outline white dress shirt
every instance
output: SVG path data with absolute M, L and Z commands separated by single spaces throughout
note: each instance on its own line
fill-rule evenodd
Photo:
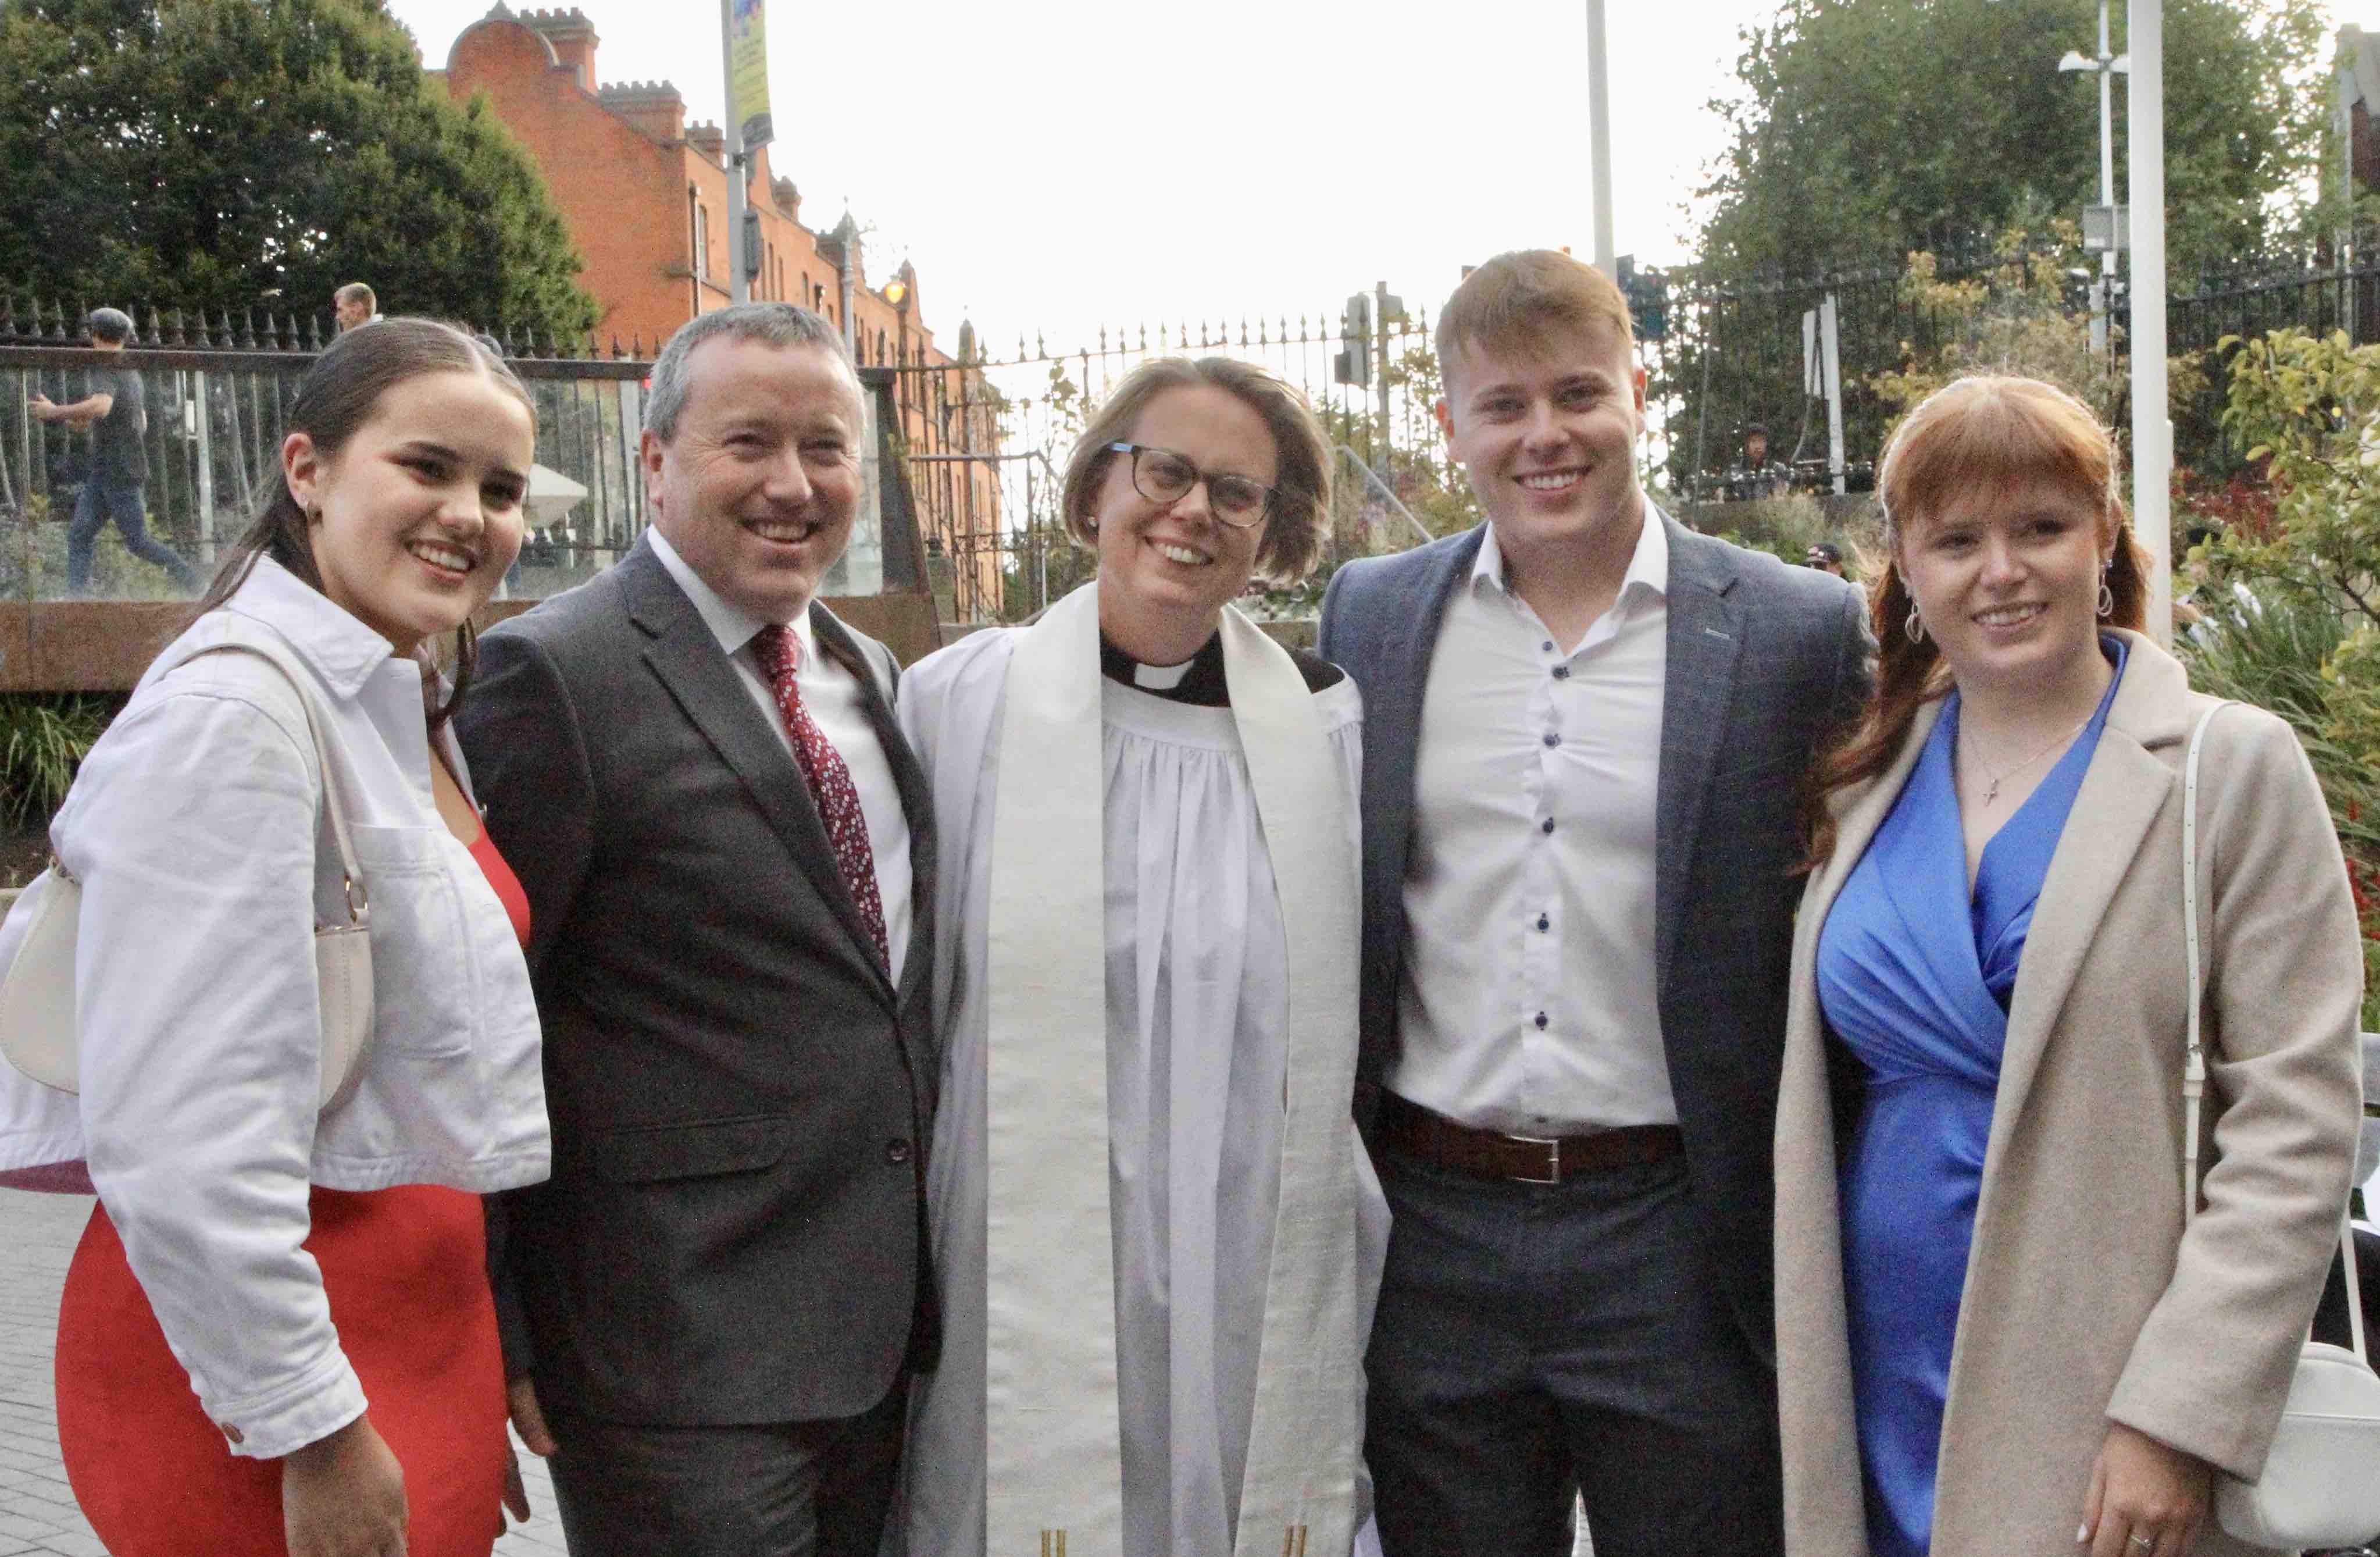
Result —
M 1668 546 L 1659 514 L 1650 505 L 1617 600 L 1573 647 L 1560 646 L 1531 606 L 1506 588 L 1501 554 L 1491 525 L 1471 576 L 1451 597 L 1436 640 L 1420 722 L 1414 833 L 1403 890 L 1407 938 L 1400 998 L 1401 1052 L 1386 1081 L 1394 1093 L 1468 1125 L 1536 1137 L 1677 1120 L 1658 1012 L 1655 935 L 1657 808 L 1666 660 Z
M 913 886 L 908 822 L 892 767 L 868 715 L 860 684 L 855 674 L 820 650 L 807 610 L 786 625 L 799 648 L 795 679 L 802 703 L 847 767 L 865 819 L 884 918 L 891 978 L 899 982 L 913 923 Z M 789 755 L 794 748 L 772 687 L 751 642 L 766 624 L 724 600 L 695 573 L 656 528 L 645 531 L 658 559 L 693 603 Z
M 316 1264 L 306 1252 L 311 1184 L 352 1192 L 430 1183 L 483 1194 L 544 1180 L 550 1157 L 536 1008 L 514 926 L 480 867 L 436 811 L 419 665 L 324 596 L 264 557 L 225 605 L 202 616 L 163 652 L 87 759 L 50 832 L 57 856 L 81 885 L 76 986 L 79 1095 L 51 1090 L 0 1064 L 0 1169 L 84 1158 L 136 1277 L 201 1404 L 240 1456 L 273 1459 L 322 1438 L 362 1414 L 366 1398 L 340 1346 Z M 368 897 L 374 992 L 374 1042 L 351 1099 L 326 1114 L 317 1109 L 322 1044 L 313 928 L 347 920 L 343 867 L 320 828 L 322 780 L 298 683 L 314 709 Z M 0 932 L 0 967 L 13 964 L 32 913 L 12 913 Z M 468 768 L 444 728 L 438 747 L 468 797 Z M 229 644 L 254 646 L 259 654 L 204 652 Z

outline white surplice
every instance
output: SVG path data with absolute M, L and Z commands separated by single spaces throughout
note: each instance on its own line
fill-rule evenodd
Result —
M 1106 1092 L 1123 1551 L 1231 1553 L 1258 1393 L 1258 1368 L 1281 1177 L 1291 980 L 1280 894 L 1234 711 L 1185 705 L 1102 680 L 1098 683 L 1101 788 L 1079 825 L 1099 830 L 1103 865 Z M 988 1223 L 991 1111 L 988 1080 L 993 839 L 1007 675 L 1026 629 L 980 633 L 912 667 L 897 699 L 902 722 L 931 780 L 941 843 L 935 1011 L 945 1046 L 943 1085 L 927 1182 L 935 1268 L 943 1291 L 946 1341 L 938 1368 L 917 1381 L 904 1473 L 904 1508 L 887 1547 L 917 1557 L 980 1557 L 987 1520 Z M 1360 1390 L 1359 1365 L 1387 1242 L 1387 1206 L 1350 1123 L 1355 1302 L 1348 1387 Z M 1344 799 L 1349 860 L 1354 858 L 1362 704 L 1353 681 L 1308 696 Z M 1079 1533 L 1068 1557 L 1099 1557 Z

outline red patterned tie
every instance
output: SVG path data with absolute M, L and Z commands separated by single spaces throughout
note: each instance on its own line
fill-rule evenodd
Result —
M 889 966 L 888 936 L 866 820 L 847 766 L 803 705 L 796 680 L 800 651 L 798 640 L 787 627 L 773 625 L 763 627 L 753 641 L 759 663 L 770 679 L 797 760 L 826 827 L 841 875 L 851 892 L 880 959 Z

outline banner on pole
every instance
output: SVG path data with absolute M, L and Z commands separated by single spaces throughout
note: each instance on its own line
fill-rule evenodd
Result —
M 765 33 L 764 0 L 733 0 L 731 43 L 732 79 L 736 105 L 741 116 L 740 141 L 747 152 L 773 140 L 769 93 Z

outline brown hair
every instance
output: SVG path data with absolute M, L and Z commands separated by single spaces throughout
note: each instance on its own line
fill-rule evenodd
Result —
M 521 401 L 536 426 L 535 401 L 504 360 L 469 335 L 447 324 L 420 318 L 391 318 L 371 328 L 340 334 L 307 371 L 285 423 L 285 433 L 306 432 L 322 457 L 332 457 L 370 418 L 387 390 L 423 373 L 480 371 Z M 232 546 L 190 615 L 192 621 L 224 604 L 245 582 L 260 556 L 267 555 L 319 592 L 324 586 L 311 547 L 311 520 L 288 489 L 285 470 L 275 457 L 270 492 L 257 518 Z M 443 705 L 431 712 L 432 729 L 449 718 L 468 687 L 475 661 L 476 632 L 468 619 L 457 632 L 453 691 Z
M 1614 332 L 1623 347 L 1633 344 L 1633 330 L 1626 302 L 1615 283 L 1601 271 L 1557 250 L 1534 249 L 1500 253 L 1472 271 L 1447 299 L 1436 330 L 1436 347 L 1442 373 L 1450 374 L 1462 349 L 1474 347 L 1499 356 L 1524 356 L 1540 350 L 1549 331 L 1581 332 L 1599 327 Z
M 2114 441 L 2091 410 L 2069 392 L 2036 379 L 1979 374 L 1957 380 L 1923 400 L 1895 429 L 1881 460 L 1878 485 L 1890 565 L 1878 568 L 1869 588 L 1871 626 L 1881 651 L 1876 686 L 1863 715 L 1817 760 L 1804 814 L 1811 843 L 1806 866 L 1815 869 L 1831 856 L 1837 831 L 1828 802 L 1837 792 L 1883 772 L 1899 753 L 1923 704 L 1948 694 L 1949 675 L 1930 635 L 1912 641 L 1905 627 L 1914 605 L 1897 566 L 1900 543 L 1914 527 L 1931 521 L 1965 493 L 2046 480 L 2099 511 L 2117 537 L 2107 579 L 2114 601 L 2107 625 L 2138 631 L 2144 626 L 2148 590 L 2147 557 L 2129 528 L 2117 475 Z
M 1305 576 L 1318 560 L 1329 524 L 1332 476 L 1330 445 L 1300 392 L 1267 370 L 1232 358 L 1161 358 L 1141 364 L 1120 382 L 1093 416 L 1069 458 L 1062 483 L 1062 511 L 1068 534 L 1096 551 L 1097 532 L 1091 504 L 1115 454 L 1108 445 L 1129 438 L 1147 405 L 1170 389 L 1206 385 L 1227 391 L 1257 413 L 1273 437 L 1277 457 L 1276 497 L 1255 558 L 1257 575 L 1276 583 L 1292 583 Z

